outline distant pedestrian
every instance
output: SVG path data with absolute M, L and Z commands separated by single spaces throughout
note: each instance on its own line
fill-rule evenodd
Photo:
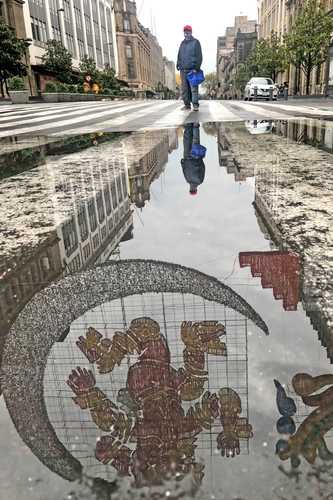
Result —
M 283 95 L 285 100 L 288 100 L 289 90 L 289 86 L 288 82 L 284 82 L 283 87 Z
M 179 70 L 181 75 L 182 91 L 182 97 L 184 104 L 183 110 L 191 110 L 191 102 L 193 105 L 193 111 L 199 111 L 199 91 L 198 86 L 191 86 L 187 78 L 191 71 L 198 71 L 201 69 L 202 61 L 202 54 L 201 45 L 199 41 L 192 36 L 192 27 L 187 24 L 184 28 L 184 39 L 181 44 L 179 49 L 177 63 L 177 70 Z

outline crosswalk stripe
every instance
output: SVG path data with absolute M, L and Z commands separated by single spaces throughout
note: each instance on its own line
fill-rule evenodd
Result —
M 48 117 L 48 123 L 36 125 L 31 127 L 21 128 L 16 128 L 18 129 L 0 131 L 0 137 L 6 137 L 14 135 L 18 135 L 44 131 L 51 130 L 55 128 L 65 128 L 75 124 L 79 126 L 86 121 L 86 116 L 80 116 L 74 118 L 66 119 L 62 119 L 63 117 L 57 121 L 50 123 L 51 117 Z M 99 122 L 103 121 L 102 118 L 108 116 L 121 112 L 132 110 L 134 108 L 149 107 L 151 103 L 147 102 L 148 103 L 143 103 L 129 106 L 125 108 L 123 106 L 121 109 L 113 110 L 109 109 L 105 111 L 99 112 L 89 115 L 89 120 L 95 120 L 96 124 Z
M 12 111 L 8 113 L 0 113 L 0 121 L 2 122 L 8 120 L 17 119 L 20 117 L 24 118 L 26 116 L 41 115 L 49 113 L 63 113 L 69 110 L 76 110 L 85 107 L 83 106 L 73 106 L 75 105 L 67 107 L 61 107 L 49 106 L 37 107 L 26 109 L 21 109 L 17 111 Z M 99 103 L 94 103 L 97 108 Z
M 263 107 L 256 104 L 252 104 L 240 102 L 237 101 L 237 107 L 243 109 L 248 112 L 255 113 L 262 116 L 263 117 L 279 119 L 286 119 L 290 118 L 291 115 L 287 114 L 282 111 L 280 112 L 276 112 L 266 109 Z
M 58 109 L 56 110 L 52 109 L 47 111 L 30 114 L 21 118 L 24 118 L 20 120 L 19 117 L 12 117 L 0 118 L 0 129 L 7 128 L 11 127 L 11 122 L 14 122 L 14 125 L 18 127 L 25 124 L 30 123 L 34 123 L 46 121 L 52 119 L 53 115 L 55 117 L 60 114 L 63 115 L 63 114 L 74 116 L 84 112 L 85 116 L 89 113 L 96 110 L 100 109 L 101 107 L 100 105 L 94 106 L 75 108 Z M 107 109 L 120 109 L 124 107 L 123 105 L 111 105 Z M 104 107 L 102 109 L 106 108 Z
M 101 130 L 108 131 L 108 129 L 112 129 L 112 131 L 118 129 L 125 131 L 137 130 L 143 127 L 139 123 L 136 127 L 135 123 L 140 122 L 143 117 L 163 111 L 163 108 L 173 107 L 174 105 L 167 101 L 163 101 L 163 103 L 158 104 L 154 104 L 154 106 L 148 106 L 143 109 L 135 110 L 124 115 L 114 119 L 101 121 L 97 125 L 95 124 L 78 128 L 74 128 L 66 130 L 66 134 L 71 135 L 79 133 L 91 133 L 96 131 L 96 129 Z M 63 134 L 57 132 L 49 134 L 52 136 L 58 136 Z M 148 111 L 151 107 L 151 112 Z
M 296 112 L 305 114 L 309 114 L 317 116 L 319 115 L 332 116 L 333 114 L 333 108 L 332 111 L 321 109 L 315 108 L 308 106 L 283 105 L 281 104 L 274 104 L 274 106 L 278 106 L 279 109 L 281 109 L 292 112 Z M 266 102 L 263 106 L 268 105 Z
M 210 113 L 212 117 L 212 121 L 238 121 L 242 120 L 241 118 L 225 106 L 222 102 L 218 101 L 208 101 L 207 104 L 208 104 L 209 112 Z

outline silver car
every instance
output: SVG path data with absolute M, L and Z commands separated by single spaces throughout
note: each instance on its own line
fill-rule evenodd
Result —
M 277 85 L 273 81 L 273 80 L 269 78 L 257 77 L 252 77 L 245 87 L 244 97 L 245 99 L 251 101 L 254 99 L 263 99 L 270 100 L 272 95 L 273 100 L 277 100 L 278 93 L 278 89 Z

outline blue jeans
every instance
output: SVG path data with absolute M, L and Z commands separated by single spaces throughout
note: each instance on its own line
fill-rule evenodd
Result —
M 187 76 L 190 72 L 190 70 L 182 70 L 181 72 L 182 94 L 182 98 L 184 102 L 185 105 L 188 106 L 192 103 L 194 105 L 199 105 L 199 91 L 198 86 L 191 86 L 187 80 Z

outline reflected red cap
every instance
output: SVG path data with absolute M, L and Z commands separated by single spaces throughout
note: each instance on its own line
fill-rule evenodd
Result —
M 190 195 L 195 196 L 193 195 L 197 195 L 198 191 L 197 193 L 197 189 L 196 191 L 189 191 Z
M 192 32 L 192 27 L 190 25 L 186 25 L 185 27 L 184 25 L 184 30 L 182 31 L 187 32 L 185 31 L 189 32 Z

